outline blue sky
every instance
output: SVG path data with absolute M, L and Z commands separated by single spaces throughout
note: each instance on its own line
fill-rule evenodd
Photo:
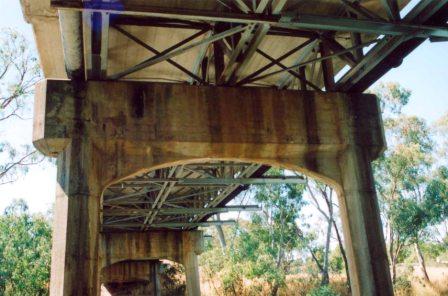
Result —
M 399 68 L 393 69 L 380 80 L 384 82 L 397 82 L 412 91 L 411 101 L 404 110 L 405 113 L 421 116 L 431 123 L 443 114 L 448 111 L 448 42 L 438 43 L 426 42 L 407 57 Z M 32 211 L 46 211 L 51 205 L 54 199 L 56 171 L 53 165 L 48 165 L 32 167 L 27 175 L 12 185 L 0 186 L 0 211 L 15 198 L 24 198 L 28 203 Z M 25 34 L 30 41 L 34 41 L 31 26 L 25 23 L 20 8 L 19 0 L 0 0 L 0 28 L 11 27 Z M 31 143 L 32 120 L 27 120 L 8 124 L 8 128 L 0 127 L 0 136 L 18 144 Z M 10 128 L 13 124 L 15 129 Z

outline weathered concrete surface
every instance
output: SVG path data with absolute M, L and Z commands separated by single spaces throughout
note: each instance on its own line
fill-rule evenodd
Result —
M 167 259 L 179 263 L 184 264 L 189 253 L 193 253 L 199 256 L 203 251 L 203 235 L 201 231 L 150 231 L 148 232 L 132 232 L 126 233 L 122 232 L 112 233 L 105 233 L 101 234 L 100 257 L 101 266 L 106 267 L 121 261 L 132 260 L 140 261 L 147 260 Z
M 203 252 L 203 235 L 201 231 L 149 231 L 151 232 L 115 233 L 107 233 L 101 234 L 101 242 L 99 254 L 99 260 L 102 267 L 112 266 L 118 262 L 122 262 L 128 260 L 138 261 L 160 259 L 166 259 L 180 263 L 185 267 L 186 279 L 186 286 L 188 295 L 200 295 L 200 283 L 197 256 Z
M 156 260 L 152 260 L 150 261 L 125 261 L 113 264 L 104 268 L 101 273 L 101 284 L 102 282 L 101 296 L 138 296 L 142 295 L 153 296 L 161 296 L 160 277 L 160 261 Z
M 353 295 L 392 295 L 392 289 L 370 165 L 371 160 L 377 157 L 385 147 L 380 113 L 376 98 L 372 95 L 332 93 L 322 94 L 312 92 L 280 91 L 263 88 L 231 88 L 199 87 L 174 84 L 123 82 L 91 82 L 74 84 L 68 81 L 48 81 L 41 82 L 36 98 L 34 141 L 36 147 L 48 155 L 66 155 L 75 140 L 80 137 L 89 152 L 85 157 L 95 176 L 95 194 L 89 194 L 89 199 L 101 200 L 96 188 L 104 189 L 109 184 L 147 170 L 178 164 L 210 159 L 239 160 L 283 167 L 305 173 L 330 184 L 338 191 L 351 278 Z M 92 222 L 85 233 L 96 238 L 96 218 L 92 213 L 89 217 Z M 193 260 L 189 260 L 192 267 L 198 263 Z M 66 238 L 56 235 L 61 242 Z M 78 156 L 71 156 L 75 162 Z M 67 272 L 75 267 L 67 267 Z M 81 224 L 82 229 L 88 226 Z
M 124 82 L 91 82 L 73 85 L 68 81 L 43 80 L 37 89 L 34 140 L 35 146 L 48 155 L 58 154 L 74 134 L 78 118 L 89 130 L 87 137 L 100 152 L 104 185 L 157 166 L 167 166 L 171 162 L 213 158 L 249 160 L 284 165 L 291 164 L 303 171 L 325 175 L 339 183 L 339 169 L 335 161 L 339 153 L 346 150 L 349 145 L 361 145 L 374 159 L 384 147 L 384 141 L 377 103 L 373 95 L 351 94 L 321 94 L 313 92 L 281 91 L 263 88 L 230 88 L 200 87 L 172 84 Z

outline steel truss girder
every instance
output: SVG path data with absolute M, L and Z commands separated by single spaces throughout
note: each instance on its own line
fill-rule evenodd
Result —
M 249 211 L 258 211 L 262 209 L 256 205 L 248 205 L 246 206 L 230 206 L 214 208 L 160 208 L 158 214 L 159 215 L 188 215 L 207 214 L 226 213 L 230 212 Z M 107 217 L 110 216 L 143 216 L 148 214 L 148 210 L 144 209 L 139 209 L 127 208 L 125 209 L 108 209 L 103 211 L 103 216 Z
M 104 193 L 103 206 L 101 214 L 103 221 L 103 231 L 112 231 L 116 229 L 138 230 L 143 231 L 156 228 L 178 228 L 189 229 L 201 226 L 210 226 L 207 220 L 212 215 L 234 211 L 255 211 L 261 209 L 256 205 L 226 205 L 228 201 L 244 190 L 248 189 L 249 184 L 258 183 L 300 183 L 304 181 L 296 176 L 277 176 L 261 177 L 267 169 L 260 170 L 261 165 L 244 163 L 222 162 L 185 165 L 162 169 L 144 174 L 136 178 L 121 181 L 120 183 L 109 186 Z M 183 179 L 186 184 L 181 185 Z
M 220 220 L 218 221 L 195 222 L 169 222 L 155 223 L 149 226 L 153 229 L 156 228 L 187 228 L 206 227 L 220 225 L 232 225 L 237 222 L 234 220 Z M 135 223 L 119 223 L 115 224 L 103 225 L 102 224 L 103 228 L 136 228 L 141 226 L 142 224 L 134 222 Z
M 406 36 L 395 36 L 384 38 L 368 52 L 358 64 L 352 68 L 337 82 L 335 87 L 337 91 L 364 91 L 371 83 L 375 81 L 390 69 L 400 64 L 402 59 L 426 39 L 420 38 L 410 38 Z M 403 21 L 416 23 L 425 23 L 435 15 L 440 14 L 441 22 L 445 22 L 448 17 L 448 0 L 422 0 L 406 15 Z
M 195 47 L 202 45 L 209 44 L 245 30 L 246 26 L 238 26 L 225 31 L 208 37 L 194 43 L 184 45 L 188 42 L 170 50 L 166 50 L 157 55 L 142 62 L 130 68 L 118 73 L 116 73 L 110 76 L 109 79 L 118 79 L 125 76 L 153 65 L 163 61 L 165 61 L 183 53 Z M 197 33 L 192 36 L 201 35 L 206 32 L 205 30 Z
M 113 26 L 113 28 L 131 40 L 148 50 L 157 55 L 161 55 L 161 52 L 144 42 L 132 34 L 122 28 L 118 26 Z M 171 59 L 168 58 L 166 61 L 172 65 L 188 75 L 193 79 L 197 81 L 202 84 L 206 84 L 206 82 L 195 74 L 190 71 L 181 65 Z
M 407 35 L 426 38 L 431 36 L 438 37 L 448 37 L 448 28 L 444 27 L 426 26 L 418 24 L 401 23 L 376 20 L 357 19 L 345 17 L 338 17 L 318 15 L 303 14 L 279 15 L 268 15 L 252 13 L 243 13 L 212 11 L 207 11 L 191 9 L 185 9 L 162 7 L 155 7 L 148 5 L 126 5 L 121 9 L 117 8 L 114 3 L 100 2 L 83 2 L 72 0 L 52 0 L 51 5 L 56 8 L 61 9 L 76 9 L 88 11 L 102 12 L 106 12 L 118 14 L 143 15 L 166 18 L 207 21 L 210 22 L 224 22 L 246 24 L 264 24 L 278 27 L 317 30 L 323 30 L 353 32 L 392 35 L 396 36 Z
M 249 178 L 160 178 L 136 179 L 127 180 L 124 182 L 131 182 L 133 187 L 137 188 L 140 187 L 147 187 L 151 183 L 158 183 L 162 182 L 174 183 L 178 186 L 200 186 L 223 185 L 233 185 L 238 184 L 242 185 L 273 184 L 304 184 L 305 182 L 304 178 L 293 176 L 285 176 L 283 177 L 271 177 Z
M 356 50 L 360 48 L 363 48 L 376 43 L 380 42 L 381 40 L 376 39 L 374 40 L 350 47 L 335 53 L 305 61 L 282 69 L 261 75 L 247 81 L 246 83 L 250 83 L 275 75 L 292 70 L 294 70 L 312 63 L 319 62 L 320 62 L 349 53 Z M 403 38 L 403 36 L 400 37 Z

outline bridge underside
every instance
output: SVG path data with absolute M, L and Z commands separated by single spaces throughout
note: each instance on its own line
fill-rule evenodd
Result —
M 92 80 L 129 80 L 186 83 L 200 85 L 259 86 L 320 91 L 363 91 L 390 69 L 399 66 L 407 55 L 425 40 L 447 41 L 448 0 L 421 0 L 414 6 L 416 1 L 400 0 L 262 0 L 258 1 L 234 0 L 145 1 L 139 0 L 104 1 L 96 0 L 23 0 L 26 19 L 33 24 L 44 73 L 47 78 L 74 78 Z
M 117 284 L 131 282 L 139 276 L 156 278 L 146 263 L 155 265 L 154 260 L 169 259 L 183 264 L 186 270 L 188 296 L 200 295 L 197 255 L 201 253 L 202 235 L 196 227 L 225 223 L 210 219 L 214 214 L 242 209 L 228 204 L 249 185 L 277 182 L 302 182 L 300 177 L 272 177 L 265 174 L 270 167 L 277 166 L 316 178 L 333 186 L 338 195 L 353 295 L 393 295 L 370 163 L 385 147 L 380 113 L 375 96 L 359 94 L 426 40 L 448 41 L 448 0 L 253 0 L 185 0 L 181 1 L 107 0 L 22 0 L 24 16 L 33 26 L 45 78 L 36 88 L 34 144 L 44 154 L 58 158 L 58 175 L 50 295 L 99 295 L 101 283 L 115 288 Z M 145 287 L 157 295 L 155 285 Z M 243 209 L 256 210 L 256 204 Z

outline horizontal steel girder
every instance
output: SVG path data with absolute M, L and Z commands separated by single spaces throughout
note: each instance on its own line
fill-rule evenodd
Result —
M 398 60 L 397 57 L 391 58 L 399 47 L 407 42 L 417 42 L 417 44 L 413 45 L 412 49 L 402 55 L 401 59 L 411 52 L 417 46 L 425 40 L 414 38 L 410 40 L 404 36 L 396 36 L 384 38 L 368 52 L 366 56 L 354 67 L 353 67 L 336 83 L 336 90 L 346 92 L 354 91 L 359 92 L 363 91 L 371 84 L 378 79 L 392 67 L 392 60 Z M 440 11 L 447 10 L 448 0 L 422 0 L 407 14 L 403 20 L 408 23 L 423 23 L 429 20 Z M 356 84 L 364 80 L 361 84 L 361 88 Z
M 148 5 L 125 5 L 119 8 L 113 3 L 95 2 L 83 2 L 71 0 L 52 0 L 51 5 L 56 8 L 61 9 L 73 9 L 113 13 L 115 14 L 143 15 L 166 18 L 197 20 L 215 22 L 224 22 L 248 24 L 267 24 L 271 26 L 296 29 L 324 30 L 366 33 L 371 33 L 379 35 L 408 35 L 414 37 L 448 37 L 448 28 L 396 22 L 381 21 L 328 16 L 304 14 L 267 15 L 250 13 L 232 13 L 217 11 L 206 11 L 200 10 L 162 7 L 155 7 Z
M 206 227 L 220 225 L 232 225 L 237 222 L 234 220 L 221 220 L 219 221 L 194 222 L 172 222 L 156 223 L 148 225 L 147 224 L 148 228 L 179 228 L 186 227 L 190 228 L 195 227 Z M 133 223 L 121 223 L 107 225 L 103 225 L 104 228 L 126 228 L 141 227 L 142 223 L 133 222 Z
M 192 186 L 223 185 L 231 185 L 235 184 L 248 185 L 280 184 L 303 184 L 306 182 L 303 178 L 294 176 L 287 176 L 283 177 L 273 177 L 251 178 L 151 178 L 140 180 L 127 180 L 123 182 L 132 184 L 127 184 L 122 187 L 148 187 L 152 183 L 167 182 L 171 183 L 175 183 L 179 186 Z M 114 188 L 119 188 L 120 184 L 114 186 Z
M 224 213 L 236 211 L 258 211 L 262 209 L 256 205 L 249 205 L 247 206 L 230 206 L 219 208 L 160 208 L 158 211 L 158 215 L 183 215 L 188 214 L 192 215 L 199 214 L 205 214 Z M 103 211 L 103 216 L 143 216 L 147 214 L 153 210 L 143 209 L 107 209 Z

